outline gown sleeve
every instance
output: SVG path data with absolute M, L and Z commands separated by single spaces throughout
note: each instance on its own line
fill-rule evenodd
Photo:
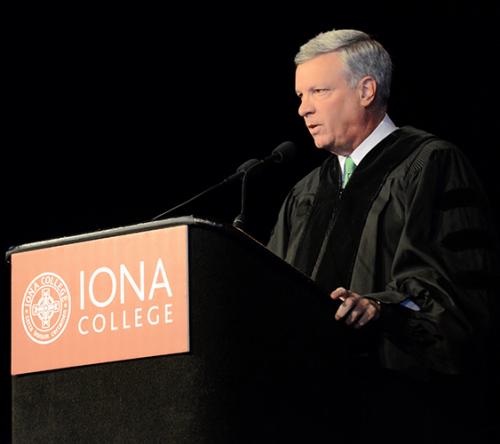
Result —
M 426 367 L 441 372 L 452 374 L 463 373 L 474 360 L 471 356 L 477 355 L 492 325 L 496 304 L 495 285 L 499 277 L 498 242 L 485 193 L 467 160 L 457 148 L 442 142 L 432 142 L 413 163 L 401 185 L 400 196 L 404 222 L 391 265 L 391 278 L 384 291 L 367 295 L 382 302 L 381 324 L 389 345 L 415 357 Z M 409 301 L 416 310 L 403 307 L 402 301 Z M 393 358 L 390 346 L 386 350 L 388 362 Z

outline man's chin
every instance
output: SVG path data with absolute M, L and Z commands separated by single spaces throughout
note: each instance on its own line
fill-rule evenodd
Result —
M 316 139 L 314 139 L 314 142 L 317 149 L 324 150 L 328 150 L 329 146 L 329 144 L 328 144 L 323 141 Z

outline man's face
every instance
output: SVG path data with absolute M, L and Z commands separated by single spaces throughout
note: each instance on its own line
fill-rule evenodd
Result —
M 317 148 L 324 149 L 340 154 L 348 154 L 360 143 L 364 136 L 359 136 L 363 131 L 364 108 L 361 103 L 359 87 L 351 88 L 347 82 L 344 64 L 339 53 L 333 52 L 318 56 L 296 67 L 296 92 L 301 101 L 298 111 L 300 116 L 303 117 Z

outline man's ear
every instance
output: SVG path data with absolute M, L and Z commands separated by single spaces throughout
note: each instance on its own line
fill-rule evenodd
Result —
M 358 90 L 359 94 L 360 102 L 362 106 L 367 107 L 372 104 L 375 99 L 377 90 L 377 82 L 373 77 L 369 76 L 365 76 L 359 81 L 358 86 Z

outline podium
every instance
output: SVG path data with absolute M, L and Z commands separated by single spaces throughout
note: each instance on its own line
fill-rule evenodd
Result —
M 243 232 L 231 227 L 191 217 L 182 217 L 23 245 L 12 249 L 8 254 L 14 269 L 16 256 L 36 251 L 52 251 L 56 248 L 80 246 L 104 240 L 116 240 L 128 236 L 169 232 L 180 227 L 187 233 L 188 325 L 188 346 L 186 350 L 153 356 L 88 363 L 12 375 L 12 430 L 14 443 L 108 442 L 127 443 L 143 442 L 188 443 L 271 443 L 313 439 L 332 428 L 330 406 L 341 401 L 335 399 L 335 385 L 341 383 L 335 376 L 342 365 L 345 352 L 342 348 L 344 330 L 334 322 L 336 304 L 311 281 Z M 82 317 L 80 334 L 94 336 L 93 351 L 98 354 L 104 321 L 96 317 L 93 322 Z M 52 298 L 33 312 L 49 326 L 55 312 L 63 320 L 64 297 L 60 303 Z M 85 304 L 74 298 L 71 317 Z M 80 258 L 70 255 L 64 259 L 78 268 Z M 146 324 L 147 317 L 145 313 L 135 318 L 136 326 Z M 47 345 L 33 345 L 46 352 L 56 341 Z M 30 353 L 22 358 L 36 366 Z M 13 302 L 13 317 L 18 315 L 17 305 Z M 79 349 L 69 353 L 79 359 Z M 13 299 L 24 295 L 13 290 Z M 167 258 L 176 253 L 163 251 Z M 117 249 L 114 254 L 119 256 L 125 252 Z M 104 306 L 102 296 L 94 296 Z M 12 335 L 28 336 L 21 331 Z M 119 328 L 133 323 L 130 319 Z

